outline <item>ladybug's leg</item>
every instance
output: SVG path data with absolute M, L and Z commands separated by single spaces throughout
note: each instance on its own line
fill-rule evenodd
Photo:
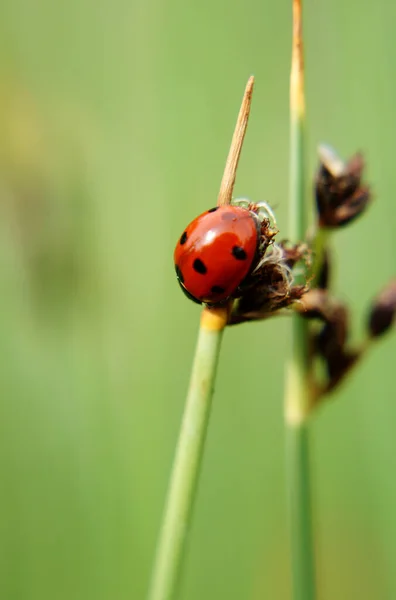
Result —
M 231 204 L 234 206 L 238 206 L 242 208 L 250 209 L 253 203 L 249 199 L 245 198 L 236 198 L 232 200 Z
M 246 198 L 237 198 L 232 200 L 232 205 L 237 206 L 248 209 L 253 212 L 259 217 L 260 221 L 264 221 L 265 220 L 269 221 L 270 228 L 277 231 L 277 226 L 275 214 L 269 204 L 263 201 L 255 203 L 250 200 Z
M 264 219 L 268 219 L 272 228 L 277 230 L 277 224 L 275 215 L 272 209 L 268 203 L 263 201 L 255 204 L 255 210 L 261 220 Z

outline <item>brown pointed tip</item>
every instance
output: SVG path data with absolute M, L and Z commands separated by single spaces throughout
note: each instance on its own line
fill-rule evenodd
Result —
M 251 75 L 248 80 L 245 91 L 246 94 L 246 90 L 252 90 L 252 89 L 254 85 L 254 81 L 255 79 L 254 75 Z
M 293 0 L 293 48 L 300 46 L 301 48 L 302 32 L 302 0 Z
M 391 327 L 395 319 L 396 309 L 396 277 L 389 282 L 389 283 L 377 297 L 374 302 L 369 313 L 368 326 L 369 332 L 372 337 L 379 337 L 386 333 Z
M 254 84 L 254 75 L 250 76 L 246 86 L 232 140 L 219 192 L 217 204 L 218 206 L 230 204 L 232 197 L 233 190 L 235 182 L 237 169 L 243 143 L 247 128 L 250 111 Z
M 290 106 L 292 115 L 295 115 L 300 118 L 304 116 L 305 108 L 304 85 L 304 69 L 303 46 L 302 23 L 302 4 L 301 0 L 293 0 L 293 23 L 292 46 L 292 59 L 290 85 Z

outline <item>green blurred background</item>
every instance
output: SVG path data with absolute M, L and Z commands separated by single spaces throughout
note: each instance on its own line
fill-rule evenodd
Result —
M 115 0 L 2 0 L 0 14 L 0 597 L 5 600 L 141 600 L 145 596 L 189 375 L 200 310 L 182 296 L 175 280 L 172 258 L 174 244 L 187 221 L 214 204 L 244 86 L 251 72 L 257 77 L 253 108 L 235 192 L 256 200 L 266 199 L 276 208 L 281 234 L 288 234 L 288 96 L 291 20 L 290 2 L 210 2 Z M 288 322 L 277 321 L 231 328 L 225 336 L 181 596 L 189 600 L 289 599 L 290 589 L 284 482 L 284 434 L 282 420 L 282 393 Z M 394 127 L 396 100 L 395 5 L 387 1 L 309 1 L 305 3 L 306 71 L 310 173 L 315 169 L 317 142 L 328 141 L 346 157 L 358 149 L 365 151 L 376 199 L 366 216 L 334 239 L 339 261 L 335 276 L 335 290 L 353 307 L 354 334 L 358 340 L 370 298 L 395 274 L 396 242 Z M 314 508 L 320 600 L 352 598 L 389 600 L 396 597 L 396 390 L 395 371 L 396 335 L 390 335 L 369 354 L 362 367 L 320 412 L 312 425 Z

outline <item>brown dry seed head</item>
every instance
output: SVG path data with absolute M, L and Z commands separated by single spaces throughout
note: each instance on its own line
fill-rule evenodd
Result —
M 301 299 L 308 290 L 308 285 L 295 285 L 292 267 L 296 262 L 308 260 L 309 253 L 306 244 L 288 245 L 283 243 L 271 245 L 267 251 L 263 261 L 252 275 L 249 285 L 241 291 L 239 299 L 235 304 L 233 313 L 228 324 L 235 324 L 241 322 L 266 318 L 275 312 L 291 306 Z
M 308 291 L 305 295 L 299 306 L 299 311 L 302 316 L 308 319 L 318 319 L 325 323 L 334 322 L 340 319 L 340 314 L 347 310 L 345 305 L 331 295 L 328 290 L 315 288 Z
M 349 316 L 347 306 L 330 295 L 328 291 L 316 288 L 308 292 L 303 298 L 300 303 L 300 307 L 301 315 L 309 319 L 315 319 L 321 321 L 322 325 L 318 333 L 313 336 L 312 341 L 312 351 L 324 358 L 330 378 L 339 367 L 341 359 L 340 357 L 345 354 L 349 331 Z
M 348 313 L 346 307 L 340 305 L 334 313 L 333 320 L 327 322 L 317 336 L 315 345 L 317 350 L 324 358 L 329 359 L 333 356 L 338 354 L 344 350 L 347 341 L 349 320 Z
M 368 325 L 369 332 L 372 337 L 379 337 L 386 333 L 391 327 L 395 319 L 396 307 L 396 277 L 387 285 L 374 301 L 369 314 Z
M 344 350 L 334 354 L 326 360 L 327 371 L 329 380 L 326 387 L 323 392 L 324 394 L 328 393 L 336 388 L 356 364 L 361 355 L 360 351 L 350 350 Z
M 362 214 L 371 198 L 370 189 L 367 185 L 362 185 L 361 180 L 365 164 L 362 154 L 355 155 L 345 164 L 330 147 L 323 145 L 319 149 L 320 164 L 315 184 L 315 193 L 320 227 L 334 228 L 346 225 Z

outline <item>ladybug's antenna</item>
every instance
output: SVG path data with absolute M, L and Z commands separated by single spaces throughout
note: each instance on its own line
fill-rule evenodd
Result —
M 251 104 L 254 82 L 254 76 L 251 76 L 248 81 L 245 90 L 235 129 L 222 180 L 218 197 L 217 205 L 220 206 L 230 204 L 235 181 L 237 168 L 242 147 L 247 127 Z

